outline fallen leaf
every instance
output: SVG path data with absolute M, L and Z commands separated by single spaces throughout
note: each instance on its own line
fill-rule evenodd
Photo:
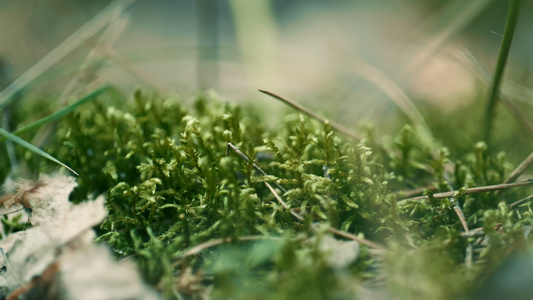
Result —
M 8 205 L 19 204 L 31 209 L 29 220 L 33 227 L 9 235 L 0 242 L 0 269 L 0 293 L 9 295 L 14 299 L 21 295 L 45 295 L 49 298 L 67 299 L 159 299 L 157 294 L 143 283 L 134 265 L 130 263 L 117 263 L 107 249 L 94 243 L 95 234 L 91 228 L 102 222 L 106 215 L 103 195 L 94 200 L 75 205 L 67 200 L 76 183 L 72 177 L 57 175 L 43 178 L 37 182 L 22 181 L 17 184 L 17 193 L 10 198 Z

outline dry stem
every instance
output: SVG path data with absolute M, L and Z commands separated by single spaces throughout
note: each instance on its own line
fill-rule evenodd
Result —
M 328 123 L 334 129 L 356 140 L 360 140 L 364 138 L 361 136 L 351 131 L 345 127 L 333 121 L 329 121 L 325 118 L 313 112 L 299 104 L 291 100 L 287 99 L 268 91 L 259 89 L 259 91 L 276 99 L 303 113 L 323 123 Z
M 533 165 L 533 151 L 509 176 L 504 182 L 504 184 L 507 183 L 512 182 L 518 178 L 532 163 Z
M 530 179 L 516 183 L 509 183 L 493 185 L 471 188 L 465 190 L 464 194 L 470 194 L 486 192 L 494 191 L 523 186 L 529 185 L 533 184 L 533 179 Z M 452 191 L 452 192 L 437 193 L 432 195 L 433 198 L 443 198 L 454 197 L 457 193 Z M 412 201 L 425 200 L 429 199 L 429 196 L 419 196 L 417 197 L 408 198 L 400 200 L 400 202 L 407 201 Z
M 379 244 L 363 238 L 358 237 L 352 234 L 334 228 L 328 227 L 327 230 L 335 234 L 355 241 L 359 243 L 383 252 L 385 252 L 386 248 Z M 287 209 L 290 207 L 287 204 L 275 190 L 268 182 L 264 182 L 274 196 L 283 207 Z M 248 162 L 249 158 L 236 147 L 232 144 L 228 142 L 228 151 L 230 147 L 246 161 Z M 290 209 L 290 214 L 300 221 L 305 221 L 302 215 L 297 213 L 294 209 Z M 260 171 L 263 175 L 267 176 L 267 174 L 254 164 L 254 167 Z M 314 231 L 317 231 L 316 225 L 312 224 L 311 227 Z M 282 190 L 286 191 L 285 189 L 278 185 Z

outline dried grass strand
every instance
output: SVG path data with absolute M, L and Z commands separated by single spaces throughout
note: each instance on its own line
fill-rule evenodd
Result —
M 465 189 L 464 194 L 468 195 L 469 194 L 487 192 L 500 190 L 517 187 L 529 185 L 533 184 L 533 179 L 529 179 L 527 180 L 515 183 L 510 183 L 493 185 L 477 187 L 473 188 Z M 456 194 L 456 192 L 445 192 L 441 193 L 437 193 L 432 195 L 433 198 L 443 198 L 454 197 Z M 421 196 L 403 199 L 398 202 L 410 201 L 426 200 L 430 198 L 426 194 L 425 196 Z
M 362 140 L 363 137 L 351 131 L 345 127 L 333 121 L 329 121 L 329 120 L 313 112 L 296 102 L 280 96 L 271 92 L 264 90 L 258 89 L 258 91 L 276 99 L 305 114 L 323 123 L 329 123 L 330 126 L 337 131 L 342 133 L 347 136 L 356 140 Z

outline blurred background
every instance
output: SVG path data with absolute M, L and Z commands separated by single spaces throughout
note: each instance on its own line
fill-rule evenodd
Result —
M 205 89 L 212 89 L 229 101 L 244 101 L 264 106 L 266 115 L 277 116 L 288 109 L 282 105 L 260 93 L 256 89 L 265 89 L 306 105 L 311 109 L 352 127 L 362 120 L 385 120 L 409 101 L 423 106 L 429 103 L 443 112 L 453 112 L 475 99 L 487 97 L 487 84 L 494 69 L 504 29 L 508 2 L 484 0 L 463 1 L 409 0 L 370 1 L 342 0 L 329 1 L 307 0 L 208 0 L 186 1 L 169 0 L 145 1 L 1 0 L 0 5 L 0 56 L 11 79 L 30 74 L 24 87 L 25 92 L 64 90 L 73 77 L 89 71 L 90 75 L 78 80 L 88 84 L 95 80 L 113 83 L 129 94 L 135 86 L 175 93 L 186 99 Z M 533 36 L 529 33 L 533 22 L 533 2 L 524 0 L 505 76 L 504 92 L 520 106 L 530 107 Z M 48 64 L 38 65 L 43 60 L 50 59 Z

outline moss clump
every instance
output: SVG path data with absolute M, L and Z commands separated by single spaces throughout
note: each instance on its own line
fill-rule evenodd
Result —
M 78 187 L 71 197 L 76 202 L 106 191 L 108 216 L 98 230 L 98 240 L 110 246 L 118 256 L 135 258 L 147 280 L 169 298 L 179 295 L 190 298 L 201 298 L 208 294 L 216 298 L 247 299 L 345 299 L 363 293 L 393 295 L 400 299 L 443 299 L 468 296 L 486 272 L 502 261 L 503 254 L 528 244 L 524 228 L 532 224 L 529 203 L 510 208 L 507 204 L 526 195 L 523 189 L 477 194 L 460 193 L 454 198 L 433 198 L 432 193 L 502 183 L 508 170 L 504 153 L 494 154 L 481 141 L 468 153 L 452 159 L 453 147 L 434 150 L 423 142 L 413 128 L 406 126 L 390 139 L 376 140 L 369 131 L 363 141 L 346 140 L 333 131 L 329 126 L 295 113 L 286 116 L 276 131 L 265 130 L 255 110 L 246 110 L 235 104 L 222 102 L 213 94 L 200 94 L 190 109 L 173 99 L 165 100 L 147 96 L 137 91 L 131 104 L 120 103 L 120 99 L 109 102 L 93 102 L 64 119 L 59 126 L 56 140 L 48 148 L 49 152 L 79 172 Z M 344 254 L 344 244 L 328 249 L 331 228 L 386 246 L 386 253 L 360 245 L 356 258 L 332 264 L 332 257 L 340 261 Z M 483 228 L 486 235 L 476 237 L 466 236 L 455 209 L 462 206 L 469 229 Z M 406 189 L 427 187 L 428 200 L 402 200 Z M 264 184 L 272 182 L 288 207 L 284 206 Z M 245 160 L 227 146 L 230 142 L 251 159 Z M 254 163 L 268 175 L 257 172 Z

